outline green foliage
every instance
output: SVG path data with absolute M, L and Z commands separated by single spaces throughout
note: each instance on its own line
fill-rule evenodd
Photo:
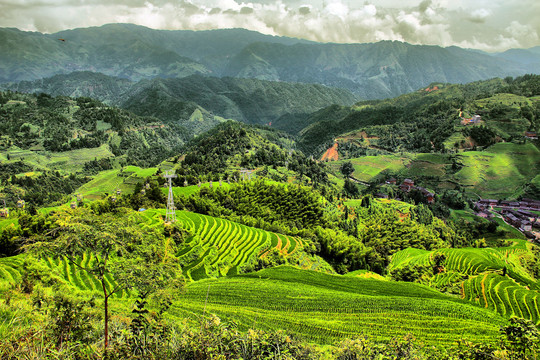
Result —
M 282 225 L 292 229 L 312 228 L 323 223 L 323 216 L 322 199 L 308 188 L 295 185 L 272 183 L 258 180 L 249 182 L 244 182 L 233 184 L 227 189 L 216 187 L 216 189 L 203 188 L 198 194 L 190 197 L 178 203 L 191 210 L 200 213 L 218 217 L 226 216 L 232 219 L 239 218 L 250 218 L 270 224 Z
M 405 266 L 397 268 L 390 273 L 391 278 L 396 281 L 417 282 L 422 282 L 423 279 L 431 275 L 431 267 L 428 265 L 424 265 L 416 264 L 411 266 Z
M 96 316 L 91 310 L 95 305 L 94 299 L 88 300 L 82 300 L 70 295 L 68 289 L 60 289 L 51 297 L 39 292 L 33 295 L 32 301 L 39 311 L 45 313 L 47 317 L 45 328 L 46 336 L 54 341 L 57 348 L 61 348 L 63 343 L 84 344 L 86 345 L 98 339 L 92 338 L 92 329 L 92 317 Z
M 468 135 L 474 140 L 477 145 L 485 147 L 489 146 L 495 143 L 497 135 L 494 131 L 484 126 L 477 126 L 469 128 L 464 132 Z
M 350 177 L 354 171 L 354 167 L 352 163 L 349 160 L 348 162 L 343 162 L 340 168 L 340 172 L 346 177 Z
M 171 151 L 184 142 L 181 129 L 172 125 L 165 125 L 156 119 L 140 117 L 121 109 L 106 106 L 96 101 L 85 98 L 77 100 L 62 96 L 54 97 L 39 95 L 28 95 L 8 92 L 3 95 L 17 102 L 15 106 L 3 105 L 0 109 L 0 132 L 9 139 L 9 143 L 22 149 L 43 149 L 53 152 L 64 152 L 77 149 L 95 149 L 106 143 L 116 156 L 126 155 L 132 164 L 151 165 L 156 164 L 171 155 Z M 112 134 L 107 133 L 97 125 L 106 123 Z M 153 152 L 146 152 L 151 147 Z M 89 163 L 89 167 L 96 167 Z
M 71 194 L 80 186 L 89 180 L 85 175 L 77 175 L 73 173 L 68 176 L 61 175 L 58 171 L 44 171 L 35 176 L 23 174 L 22 176 L 12 176 L 9 182 L 6 183 L 2 191 L 7 195 L 5 199 L 8 205 L 14 207 L 17 201 L 21 198 L 29 205 L 36 206 L 50 205 L 65 199 L 66 195 Z
M 46 234 L 36 234 L 28 246 L 27 250 L 38 255 L 59 256 L 65 256 L 71 263 L 87 273 L 96 277 L 102 288 L 102 295 L 104 302 L 105 332 L 104 349 L 108 347 L 109 336 L 108 331 L 109 320 L 108 303 L 109 298 L 116 293 L 128 289 L 134 289 L 144 295 L 149 294 L 167 285 L 174 285 L 180 271 L 176 265 L 174 259 L 166 255 L 167 248 L 163 246 L 163 238 L 154 232 L 144 231 L 125 213 L 118 212 L 114 215 L 109 213 L 98 216 L 85 208 L 79 208 L 75 211 L 59 212 L 52 215 L 54 223 L 53 231 Z M 94 261 L 84 264 L 76 260 L 88 253 L 94 256 Z M 115 282 L 108 288 L 107 277 L 114 277 Z
M 479 146 L 488 146 L 500 140 L 522 139 L 524 131 L 537 128 L 537 102 L 530 98 L 539 82 L 537 75 L 529 75 L 514 80 L 516 85 L 508 86 L 507 82 L 497 79 L 460 85 L 438 85 L 438 91 L 419 91 L 394 98 L 376 102 L 372 101 L 361 102 L 348 109 L 329 107 L 320 111 L 324 116 L 312 115 L 312 124 L 301 132 L 300 148 L 309 154 L 319 154 L 327 149 L 323 147 L 341 135 L 346 139 L 342 145 L 348 154 L 355 154 L 356 150 L 351 150 L 351 146 L 362 149 L 365 154 L 366 149 L 386 150 L 393 152 L 403 151 L 424 152 L 446 152 L 466 147 L 466 136 L 470 136 Z M 459 125 L 459 119 L 480 112 L 485 120 L 481 126 L 463 127 Z M 370 135 L 369 144 L 359 143 L 346 137 L 353 132 L 365 131 Z M 350 144 L 347 149 L 344 144 Z
M 501 328 L 501 332 L 505 335 L 508 343 L 508 347 L 513 353 L 512 358 L 518 359 L 529 358 L 536 358 L 540 350 L 540 333 L 536 327 L 531 321 L 515 317 L 511 317 L 510 320 L 510 324 Z

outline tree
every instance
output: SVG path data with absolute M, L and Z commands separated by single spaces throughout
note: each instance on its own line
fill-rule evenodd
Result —
M 352 174 L 354 172 L 354 168 L 353 164 L 349 161 L 344 163 L 343 163 L 340 168 L 340 172 L 347 178 L 349 178 Z
M 532 321 L 525 319 L 514 317 L 510 317 L 510 324 L 501 328 L 501 333 L 505 336 L 508 343 L 508 348 L 518 356 L 512 358 L 520 359 L 531 358 L 536 358 L 540 349 L 540 333 Z M 529 354 L 532 357 L 528 357 Z
M 356 185 L 356 184 L 349 180 L 348 176 L 345 180 L 344 185 L 344 191 L 347 196 L 349 196 L 353 197 L 358 196 L 359 192 L 358 188 Z
M 166 248 L 163 234 L 150 230 L 143 230 L 136 221 L 137 214 L 126 209 L 119 209 L 116 214 L 109 213 L 98 215 L 88 208 L 79 208 L 75 210 L 63 210 L 52 215 L 54 224 L 49 232 L 31 238 L 25 250 L 40 256 L 65 257 L 69 262 L 90 275 L 96 277 L 101 284 L 102 290 L 104 318 L 104 349 L 107 350 L 109 339 L 108 325 L 109 321 L 108 300 L 115 294 L 125 290 L 135 290 L 140 295 L 147 296 L 158 289 L 167 285 L 178 285 L 180 270 L 174 257 L 167 254 L 173 254 L 174 250 Z M 95 260 L 85 263 L 80 260 L 84 255 L 91 257 Z

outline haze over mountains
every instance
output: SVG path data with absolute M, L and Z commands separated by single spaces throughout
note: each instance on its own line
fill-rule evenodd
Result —
M 311 83 L 346 89 L 364 99 L 386 98 L 409 92 L 434 82 L 464 83 L 487 78 L 511 76 L 540 72 L 540 52 L 538 48 L 510 50 L 499 55 L 453 47 L 445 48 L 386 41 L 368 44 L 325 44 L 284 37 L 276 37 L 239 29 L 203 31 L 163 31 L 127 24 L 112 24 L 99 27 L 78 29 L 49 34 L 26 32 L 8 28 L 0 29 L 0 83 L 34 80 L 55 75 L 87 70 L 137 81 L 143 79 L 184 77 L 197 74 L 206 76 L 248 78 L 277 81 Z

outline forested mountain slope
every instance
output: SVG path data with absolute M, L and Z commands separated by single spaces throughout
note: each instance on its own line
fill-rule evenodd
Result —
M 374 146 L 390 152 L 398 151 L 437 152 L 451 149 L 477 146 L 486 146 L 500 140 L 523 139 L 525 131 L 537 131 L 540 126 L 540 104 L 538 96 L 540 92 L 540 75 L 527 75 L 517 78 L 495 79 L 460 85 L 435 83 L 425 88 L 392 99 L 360 102 L 351 107 L 329 107 L 313 114 L 304 121 L 309 125 L 300 132 L 299 146 L 308 153 L 320 154 L 334 144 L 334 139 L 339 136 L 350 139 L 370 138 Z M 481 115 L 482 121 L 475 124 L 462 124 L 463 119 L 468 119 L 477 114 Z
M 59 95 L 75 97 L 83 96 L 95 98 L 112 105 L 120 106 L 143 116 L 154 116 L 164 121 L 180 124 L 198 134 L 210 129 L 224 119 L 232 119 L 250 124 L 269 125 L 288 131 L 300 130 L 303 120 L 316 111 L 332 104 L 351 105 L 359 99 L 349 91 L 320 85 L 233 78 L 219 78 L 196 75 L 183 78 L 144 80 L 137 82 L 87 71 L 55 76 L 30 82 L 25 81 L 5 87 L 10 90 L 28 93 L 46 93 L 54 96 Z
M 112 157 L 124 155 L 124 160 L 133 163 L 139 162 L 145 165 L 152 165 L 171 155 L 173 150 L 183 143 L 186 130 L 175 124 L 166 125 L 156 118 L 138 116 L 128 111 L 105 105 L 96 100 L 82 97 L 75 99 L 63 96 L 53 97 L 45 94 L 31 95 L 9 92 L 0 92 L 0 109 L 1 149 L 10 152 L 20 151 L 60 153 L 76 150 L 88 151 L 104 147 Z

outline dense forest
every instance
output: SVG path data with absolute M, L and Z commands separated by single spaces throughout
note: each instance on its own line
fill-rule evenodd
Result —
M 302 130 L 298 146 L 307 153 L 322 153 L 336 136 L 355 130 L 364 130 L 371 136 L 379 138 L 377 145 L 387 151 L 444 152 L 455 149 L 443 144 L 455 131 L 461 115 L 465 113 L 472 115 L 479 113 L 486 119 L 487 126 L 463 130 L 480 146 L 487 146 L 500 139 L 507 141 L 514 139 L 522 139 L 524 130 L 537 131 L 540 126 L 540 102 L 527 100 L 539 94 L 540 77 L 536 75 L 527 75 L 517 78 L 496 79 L 463 85 L 433 84 L 426 88 L 393 99 L 361 102 L 350 108 L 331 107 L 312 114 L 311 125 Z M 511 119 L 521 120 L 523 125 L 510 127 Z M 492 101 L 482 101 L 482 99 L 492 99 Z

